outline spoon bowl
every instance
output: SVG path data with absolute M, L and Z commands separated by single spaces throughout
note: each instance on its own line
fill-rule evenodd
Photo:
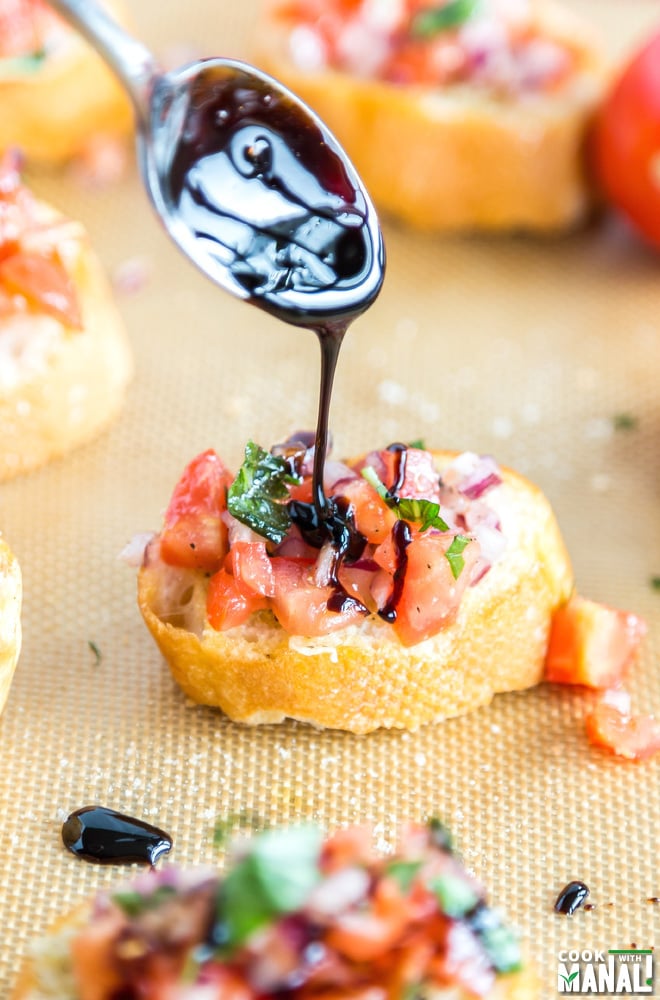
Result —
M 384 278 L 384 248 L 376 213 L 355 169 L 330 131 L 302 101 L 274 79 L 243 62 L 222 58 L 201 60 L 168 73 L 160 72 L 151 54 L 90 0 L 52 0 L 52 7 L 87 36 L 113 68 L 131 96 L 136 111 L 139 164 L 149 196 L 170 237 L 203 272 L 225 290 L 293 324 L 317 329 L 346 323 L 373 303 Z

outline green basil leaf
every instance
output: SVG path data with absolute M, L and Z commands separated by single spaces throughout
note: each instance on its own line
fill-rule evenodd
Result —
M 453 919 L 460 919 L 470 912 L 479 903 L 479 896 L 473 887 L 464 879 L 456 875 L 445 873 L 431 880 L 428 887 L 435 896 L 442 912 Z
M 497 972 L 504 973 L 519 971 L 523 966 L 521 949 L 518 937 L 514 931 L 503 925 L 484 929 L 480 935 L 482 943 Z
M 472 17 L 480 4 L 480 0 L 449 0 L 444 5 L 430 8 L 420 11 L 413 19 L 411 26 L 411 33 L 413 37 L 424 38 L 430 38 L 439 33 L 459 26 Z
M 291 476 L 288 465 L 283 458 L 271 455 L 251 441 L 246 445 L 244 461 L 235 479 L 228 490 L 227 505 L 229 512 L 237 519 L 265 538 L 276 543 L 282 542 L 292 524 L 285 500 L 289 497 L 286 485 L 299 481 Z
M 320 879 L 319 861 L 322 839 L 321 833 L 316 827 L 302 826 L 283 830 L 276 829 L 265 831 L 251 841 L 247 855 L 238 862 L 225 879 L 222 896 L 222 920 L 226 926 L 227 944 L 230 949 L 240 946 L 256 931 L 272 922 L 281 915 L 294 912 L 301 908 Z
M 459 534 L 455 536 L 445 554 L 449 562 L 454 579 L 458 579 L 464 568 L 465 563 L 462 554 L 464 550 L 471 541 L 470 537 Z
M 391 862 L 387 865 L 385 870 L 386 874 L 395 880 L 402 892 L 407 893 L 410 889 L 416 877 L 422 866 L 423 862 L 418 860 L 396 860 Z
M 420 525 L 420 530 L 423 532 L 432 527 L 444 532 L 449 530 L 448 524 L 439 516 L 440 506 L 436 503 L 427 499 L 409 498 L 392 496 L 381 481 L 373 467 L 367 466 L 361 470 L 362 477 L 367 480 L 385 502 L 396 514 L 400 518 Z
M 172 886 L 160 886 L 146 896 L 132 889 L 116 891 L 111 897 L 112 901 L 129 917 L 137 917 L 147 911 L 156 909 L 169 898 L 175 895 L 177 890 Z
M 46 57 L 46 51 L 41 49 L 31 53 L 19 56 L 0 58 L 0 79 L 17 75 L 28 75 L 37 71 L 42 65 Z
M 419 529 L 423 532 L 431 528 L 444 532 L 449 530 L 449 526 L 439 514 L 440 508 L 439 504 L 430 500 L 413 498 L 394 498 L 396 502 L 392 504 L 399 518 L 412 522 L 421 524 Z

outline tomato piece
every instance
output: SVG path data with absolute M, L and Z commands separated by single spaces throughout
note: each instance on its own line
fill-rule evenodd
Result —
M 166 512 L 161 537 L 161 556 L 166 563 L 187 568 L 195 568 L 213 573 L 219 569 L 227 553 L 227 528 L 221 516 L 226 509 L 226 492 L 233 478 L 216 453 L 210 448 L 188 463 L 175 489 Z
M 0 58 L 15 57 L 33 53 L 41 47 L 41 38 L 38 30 L 37 15 L 41 13 L 40 5 L 35 4 L 32 0 L 3 0 L 0 10 Z
M 207 594 L 207 616 L 210 626 L 218 631 L 229 629 L 243 624 L 249 619 L 253 612 L 268 608 L 268 599 L 259 594 L 246 592 L 246 588 L 240 586 L 236 578 L 228 572 L 227 568 L 223 567 L 211 577 Z
M 247 595 L 258 594 L 272 598 L 275 592 L 275 580 L 270 559 L 267 553 L 265 542 L 243 542 L 239 541 L 232 544 L 229 555 L 233 574 L 236 579 L 237 586 L 242 590 L 247 589 Z
M 408 920 L 407 902 L 403 897 L 394 880 L 382 879 L 375 884 L 369 909 L 350 911 L 339 916 L 334 926 L 329 929 L 326 939 L 327 945 L 354 962 L 369 962 L 389 953 L 402 935 Z
M 554 613 L 545 666 L 545 679 L 552 682 L 583 685 L 595 688 L 607 688 L 616 686 L 635 657 L 646 630 L 645 622 L 636 615 L 617 610 L 574 594 L 567 603 Z
M 592 744 L 606 749 L 615 755 L 630 760 L 638 761 L 648 759 L 660 751 L 660 723 L 651 715 L 628 715 L 615 706 L 604 701 L 600 701 L 586 719 L 587 737 Z
M 0 283 L 8 290 L 22 295 L 34 306 L 50 315 L 67 326 L 80 330 L 83 324 L 76 292 L 74 285 L 62 263 L 56 258 L 49 258 L 33 252 L 21 251 L 0 261 Z
M 113 909 L 87 924 L 71 941 L 71 954 L 74 976 L 82 1000 L 105 1000 L 122 986 L 122 978 L 114 959 L 113 946 L 125 923 L 125 919 L 119 911 Z
M 630 61 L 600 108 L 593 131 L 591 147 L 595 173 L 607 197 L 649 242 L 660 249 L 660 33 L 656 33 Z
M 396 520 L 395 512 L 389 508 L 371 485 L 364 478 L 357 478 L 348 482 L 342 486 L 340 495 L 350 502 L 357 530 L 366 538 L 367 542 L 377 545 L 387 539 Z
M 328 601 L 335 591 L 332 586 L 320 587 L 316 586 L 313 579 L 313 564 L 306 560 L 299 560 L 276 556 L 272 558 L 271 562 L 275 579 L 275 593 L 271 600 L 271 607 L 281 625 L 289 634 L 311 637 L 325 635 L 362 619 L 362 614 L 357 606 L 350 606 L 345 610 L 336 612 L 328 610 Z
M 415 536 L 405 551 L 407 560 L 402 591 L 396 606 L 396 617 L 393 626 L 403 645 L 411 646 L 436 634 L 454 620 L 463 594 L 470 581 L 472 569 L 479 556 L 480 548 L 476 541 L 471 541 L 463 551 L 464 566 L 456 580 L 445 553 L 453 540 L 449 536 L 424 533 Z

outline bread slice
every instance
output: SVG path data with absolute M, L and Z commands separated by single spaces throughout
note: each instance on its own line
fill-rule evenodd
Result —
M 389 625 L 375 616 L 319 639 L 287 634 L 269 610 L 255 612 L 247 624 L 216 632 L 206 618 L 207 577 L 199 571 L 179 570 L 147 555 L 138 579 L 138 600 L 142 615 L 179 685 L 195 702 L 219 707 L 234 721 L 250 724 L 277 723 L 288 717 L 320 726 L 365 733 L 380 727 L 410 729 L 471 710 L 489 702 L 496 693 L 528 688 L 541 681 L 553 612 L 568 599 L 573 587 L 572 570 L 553 512 L 540 490 L 515 472 L 503 470 L 503 483 L 488 493 L 488 503 L 497 513 L 508 544 L 504 555 L 477 584 L 465 590 L 456 620 L 433 637 L 413 646 L 403 646 Z M 433 452 L 438 470 L 457 456 L 450 452 Z
M 114 136 L 130 133 L 133 117 L 130 102 L 115 76 L 87 41 L 72 29 L 63 26 L 42 61 L 28 69 L 21 68 L 19 59 L 17 69 L 11 70 L 11 60 L 0 60 L 0 101 L 3 109 L 0 118 L 0 151 L 18 146 L 29 160 L 51 165 L 63 163 L 83 150 L 93 135 L 102 134 Z M 113 16 L 125 22 L 125 12 L 121 0 L 104 0 L 103 4 Z
M 19 565 L 5 541 L 0 536 L 0 712 L 4 710 L 21 646 L 21 622 L 20 618 L 22 595 L 22 583 Z
M 552 233 L 575 225 L 587 215 L 592 199 L 583 150 L 586 129 L 603 93 L 606 77 L 605 60 L 590 31 L 574 13 L 547 0 L 542 0 L 535 7 L 535 21 L 544 37 L 563 43 L 575 56 L 575 72 L 555 90 L 513 96 L 491 93 L 468 83 L 437 87 L 396 84 L 328 69 L 316 72 L 302 71 L 290 56 L 290 25 L 282 14 L 283 0 L 266 0 L 254 42 L 254 61 L 304 99 L 332 129 L 349 154 L 378 208 L 403 222 L 427 231 L 474 230 L 527 230 Z
M 128 340 L 107 279 L 82 227 L 76 223 L 67 223 L 51 206 L 38 202 L 35 210 L 43 225 L 51 225 L 55 248 L 74 287 L 82 319 L 82 329 L 73 329 L 56 317 L 35 307 L 0 315 L 0 482 L 35 468 L 96 436 L 118 413 L 133 371 L 133 362 Z
M 243 840 L 224 879 L 210 869 L 183 871 L 171 866 L 118 888 L 118 895 L 100 896 L 94 904 L 86 902 L 58 921 L 45 937 L 32 943 L 30 956 L 22 969 L 10 1000 L 104 1000 L 133 993 L 136 980 L 146 995 L 178 995 L 177 985 L 185 981 L 193 992 L 198 979 L 212 989 L 208 996 L 279 996 L 284 982 L 287 995 L 324 998 L 362 994 L 371 986 L 377 995 L 399 995 L 400 986 L 417 986 L 428 1000 L 534 1000 L 539 994 L 538 977 L 517 939 L 487 902 L 483 889 L 448 846 L 425 843 L 426 829 L 411 824 L 403 830 L 403 851 L 383 858 L 368 850 L 369 831 L 364 828 L 345 828 L 323 842 L 315 828 L 273 829 Z M 229 965 L 199 945 L 219 923 L 224 889 L 231 891 L 224 945 L 234 951 Z M 319 966 L 306 945 L 311 938 L 324 957 Z M 398 865 L 406 871 L 407 884 L 390 874 Z M 251 925 L 241 923 L 241 911 L 251 906 Z M 268 897 L 264 915 L 255 909 L 255 901 Z M 370 937 L 361 938 L 365 919 Z M 291 937 L 291 917 L 299 934 Z M 199 966 L 187 958 L 197 954 Z

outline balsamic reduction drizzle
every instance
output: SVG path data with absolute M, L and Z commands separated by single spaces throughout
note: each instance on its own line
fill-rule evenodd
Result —
M 590 891 L 587 885 L 583 882 L 579 880 L 574 880 L 567 884 L 560 892 L 555 902 L 554 906 L 555 912 L 567 915 L 571 915 L 584 904 L 589 895 Z
M 193 259 L 203 253 L 209 270 L 219 283 L 290 323 L 314 329 L 321 347 L 321 380 L 313 473 L 313 501 L 319 538 L 333 540 L 341 560 L 344 535 L 352 533 L 345 514 L 324 495 L 323 474 L 327 449 L 330 396 L 340 347 L 350 321 L 365 310 L 379 293 L 384 274 L 384 251 L 378 222 L 358 177 L 337 142 L 316 118 L 276 82 L 262 79 L 237 65 L 221 67 L 212 63 L 190 80 L 183 92 L 157 94 L 156 107 L 161 107 L 163 121 L 174 123 L 162 142 L 173 141 L 165 199 L 178 224 L 177 237 L 184 247 L 194 240 Z M 175 135 L 176 121 L 186 126 Z
M 388 446 L 387 451 L 395 454 L 396 458 L 395 475 L 393 484 L 389 491 L 390 496 L 397 497 L 405 481 L 406 465 L 408 446 L 401 443 L 393 443 Z
M 395 622 L 397 617 L 397 607 L 402 595 L 408 559 L 406 550 L 412 539 L 410 528 L 407 522 L 399 519 L 392 530 L 392 535 L 395 546 L 397 563 L 393 579 L 393 587 L 392 592 L 387 603 L 378 613 L 381 618 L 390 623 Z
M 72 812 L 63 823 L 62 830 L 63 844 L 75 855 L 88 861 L 100 863 L 121 863 L 142 862 L 153 866 L 172 846 L 173 840 L 166 832 L 143 821 L 102 806 L 87 806 Z

